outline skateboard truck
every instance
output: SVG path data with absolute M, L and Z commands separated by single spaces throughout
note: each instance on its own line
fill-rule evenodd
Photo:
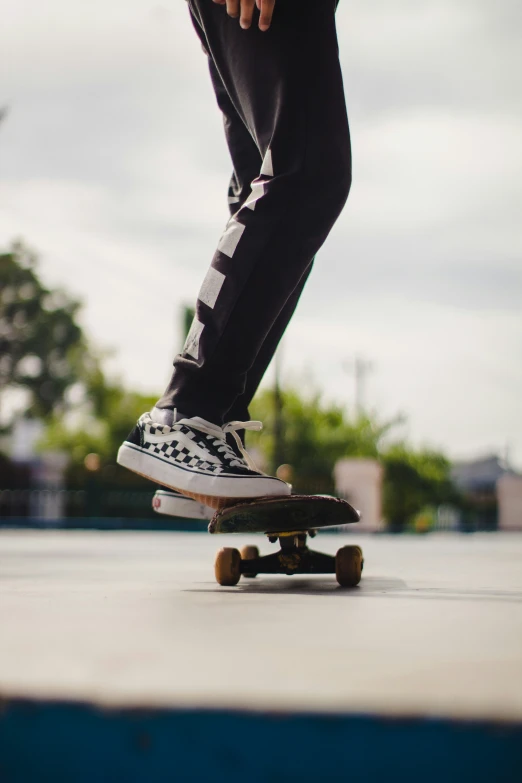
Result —
M 266 574 L 274 574 L 281 573 L 289 575 L 298 574 L 310 574 L 335 573 L 335 557 L 308 549 L 306 542 L 308 532 L 290 532 L 286 534 L 268 535 L 269 541 L 274 543 L 279 539 L 281 549 L 278 552 L 263 556 L 241 558 L 241 575 L 252 578 L 261 573 Z

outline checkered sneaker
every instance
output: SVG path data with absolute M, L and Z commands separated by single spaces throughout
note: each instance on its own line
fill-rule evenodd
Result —
M 261 429 L 261 422 L 232 422 L 220 427 L 198 417 L 180 419 L 172 425 L 156 423 L 147 412 L 140 417 L 136 426 L 118 451 L 118 463 L 164 486 L 187 494 L 192 497 L 224 498 L 228 499 L 290 494 L 290 488 L 286 483 L 260 472 L 244 449 L 236 431 L 243 429 Z M 228 434 L 234 437 L 237 447 L 236 451 L 227 441 Z
M 212 475 L 220 475 L 225 473 L 235 475 L 243 475 L 245 470 L 250 471 L 248 464 L 235 453 L 224 438 L 222 428 L 217 428 L 212 425 L 211 431 L 204 433 L 182 423 L 176 423 L 171 426 L 165 425 L 159 425 L 151 421 L 148 413 L 140 418 L 140 423 L 142 430 L 142 448 L 164 459 L 183 466 L 184 468 Z

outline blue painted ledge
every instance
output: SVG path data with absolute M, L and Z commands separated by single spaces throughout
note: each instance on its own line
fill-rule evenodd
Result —
M 418 783 L 521 783 L 522 779 L 522 723 L 500 723 L 412 718 L 388 718 L 368 715 L 265 713 L 219 710 L 165 709 L 103 709 L 89 704 L 11 699 L 0 704 L 0 782 L 7 783 L 164 783 L 172 781 L 215 783 L 238 781 L 277 783 L 324 783 L 346 781 Z

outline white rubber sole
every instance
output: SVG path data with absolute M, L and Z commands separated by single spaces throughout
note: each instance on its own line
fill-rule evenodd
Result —
M 156 513 L 174 517 L 202 520 L 208 520 L 212 518 L 214 512 L 211 508 L 189 497 L 179 496 L 174 495 L 168 491 L 158 490 L 153 497 L 152 506 Z
M 179 467 L 128 442 L 124 442 L 118 452 L 117 463 L 155 482 L 193 497 L 215 498 L 221 500 L 227 500 L 237 498 L 243 499 L 270 496 L 285 496 L 291 493 L 291 487 L 279 479 L 263 475 L 247 477 L 208 476 Z

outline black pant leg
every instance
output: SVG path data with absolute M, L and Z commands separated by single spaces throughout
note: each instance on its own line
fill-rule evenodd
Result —
M 292 317 L 294 313 L 301 295 L 312 269 L 311 264 L 285 305 L 264 341 L 257 355 L 253 365 L 247 374 L 244 391 L 236 399 L 232 407 L 225 416 L 226 421 L 238 420 L 242 421 L 249 420 L 249 406 L 253 399 Z
M 214 64 L 234 108 L 250 132 L 264 160 L 250 197 L 228 224 L 199 295 L 196 318 L 182 355 L 176 358 L 172 380 L 159 406 L 175 406 L 189 415 L 199 415 L 219 423 L 246 389 L 248 376 L 269 334 L 310 269 L 313 257 L 326 238 L 346 200 L 350 185 L 351 163 L 349 135 L 338 56 L 334 16 L 335 0 L 287 0 L 277 6 L 271 30 L 265 34 L 254 28 L 246 32 L 212 0 L 193 0 L 192 8 Z
M 234 107 L 213 61 L 209 57 L 209 69 L 218 105 L 223 115 L 225 134 L 233 166 L 233 173 L 229 184 L 228 201 L 231 217 L 239 210 L 250 195 L 253 181 L 257 178 L 262 162 L 260 153 L 247 128 Z M 294 291 L 264 341 L 247 376 L 244 392 L 237 397 L 232 407 L 225 416 L 225 421 L 249 419 L 249 406 L 272 359 L 289 322 L 294 312 L 309 274 L 307 271 Z
M 231 217 L 239 210 L 250 195 L 253 181 L 257 178 L 262 162 L 260 153 L 247 128 L 234 107 L 213 61 L 209 57 L 209 69 L 218 105 L 223 115 L 225 134 L 233 166 L 233 173 L 229 184 L 228 201 Z M 273 357 L 288 324 L 294 312 L 309 274 L 307 271 L 294 291 L 265 339 L 247 375 L 244 392 L 237 397 L 232 407 L 225 415 L 225 421 L 240 420 L 249 420 L 249 406 Z
M 234 107 L 213 61 L 209 57 L 209 69 L 219 108 L 222 110 L 226 138 L 233 165 L 233 172 L 230 182 L 228 194 L 228 202 L 231 216 L 240 209 L 250 195 L 253 181 L 257 178 L 262 162 L 259 151 L 247 128 Z M 272 327 L 255 359 L 254 363 L 247 374 L 244 392 L 237 397 L 232 407 L 225 415 L 225 421 L 250 419 L 248 408 L 272 359 L 296 307 L 310 271 L 311 266 L 294 291 Z
M 233 166 L 233 171 L 229 185 L 228 200 L 231 217 L 238 211 L 250 195 L 253 180 L 257 177 L 262 164 L 262 160 L 260 152 L 248 129 L 234 107 L 212 59 L 209 56 L 209 70 L 218 105 L 222 113 L 225 135 Z

